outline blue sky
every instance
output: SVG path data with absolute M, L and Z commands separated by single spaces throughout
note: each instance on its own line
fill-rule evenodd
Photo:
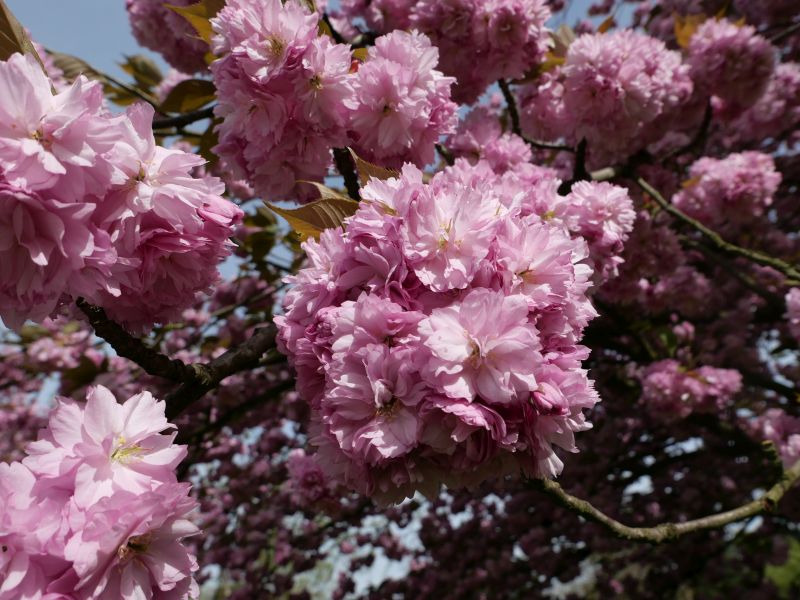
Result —
M 118 66 L 124 55 L 145 54 L 153 58 L 157 56 L 138 46 L 132 36 L 128 23 L 124 0 L 6 0 L 7 5 L 25 27 L 30 30 L 34 39 L 51 49 L 79 56 L 100 70 L 116 76 L 124 75 Z

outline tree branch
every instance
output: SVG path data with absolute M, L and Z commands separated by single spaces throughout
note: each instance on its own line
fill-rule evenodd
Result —
M 519 114 L 514 96 L 513 95 L 508 84 L 505 79 L 499 79 L 498 84 L 506 102 L 512 131 L 515 135 L 522 136 L 521 130 Z
M 275 325 L 271 323 L 256 331 L 251 338 L 239 347 L 230 349 L 217 358 L 207 363 L 194 363 L 188 367 L 194 371 L 194 376 L 166 396 L 166 415 L 170 420 L 182 413 L 186 408 L 216 387 L 227 377 L 242 371 L 256 368 L 265 352 L 275 347 L 275 340 L 277 329 Z
M 355 164 L 353 158 L 348 150 L 343 148 L 333 148 L 334 161 L 337 169 L 342 176 L 349 196 L 355 200 L 360 200 L 360 188 Z
M 770 267 L 786 275 L 791 281 L 786 283 L 793 284 L 800 284 L 800 272 L 796 268 L 780 259 L 769 256 L 757 251 L 744 248 L 726 241 L 717 233 L 696 220 L 690 217 L 669 202 L 642 177 L 637 177 L 636 182 L 664 211 L 693 228 L 701 234 L 719 250 L 728 254 L 746 258 L 757 264 Z
M 180 128 L 193 123 L 207 119 L 213 118 L 213 106 L 172 117 L 158 119 L 154 119 L 152 125 L 153 129 L 166 129 L 172 127 Z
M 647 542 L 657 544 L 672 540 L 692 532 L 721 528 L 732 523 L 774 510 L 780 500 L 786 493 L 800 478 L 800 460 L 785 472 L 781 480 L 770 488 L 765 494 L 758 499 L 731 510 L 688 521 L 676 523 L 664 523 L 650 527 L 633 527 L 623 524 L 602 512 L 586 501 L 569 494 L 555 481 L 544 479 L 530 481 L 533 486 L 556 499 L 562 506 L 580 515 L 605 527 L 619 537 L 630 540 Z
M 182 361 L 170 358 L 145 345 L 143 341 L 131 335 L 115 322 L 109 319 L 103 309 L 88 302 L 82 298 L 77 298 L 76 305 L 88 319 L 96 334 L 107 342 L 116 352 L 120 356 L 132 360 L 149 374 L 176 382 L 183 382 L 194 378 L 194 371 Z

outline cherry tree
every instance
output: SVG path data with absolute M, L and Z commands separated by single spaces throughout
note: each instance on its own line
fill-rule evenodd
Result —
M 0 377 L 0 600 L 280 598 L 666 598 L 790 598 L 800 592 L 800 497 L 795 485 L 800 476 L 800 211 L 796 205 L 800 173 L 800 21 L 793 1 L 596 1 L 580 16 L 559 0 L 125 0 L 134 38 L 171 65 L 166 74 L 144 54 L 126 58 L 124 82 L 75 57 L 41 47 L 0 1 Z

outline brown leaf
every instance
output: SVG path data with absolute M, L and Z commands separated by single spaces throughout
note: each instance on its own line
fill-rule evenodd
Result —
M 317 238 L 324 230 L 341 226 L 346 218 L 354 214 L 359 207 L 359 203 L 353 200 L 341 198 L 326 198 L 311 203 L 296 209 L 284 209 L 269 203 L 265 204 L 277 214 L 285 218 L 294 231 L 303 239 L 310 237 Z
M 7 6 L 4 0 L 0 0 L 0 60 L 8 60 L 14 53 L 30 54 L 37 58 L 40 64 L 42 64 L 41 58 L 36 51 L 26 31 Z
M 361 184 L 364 185 L 368 182 L 370 178 L 376 178 L 382 180 L 399 177 L 399 172 L 395 170 L 382 167 L 364 160 L 357 156 L 353 150 L 348 148 L 356 166 L 356 170 L 358 174 Z
M 126 56 L 126 62 L 120 65 L 122 69 L 133 77 L 136 83 L 139 88 L 148 92 L 161 83 L 163 79 L 163 75 L 161 71 L 154 61 L 147 57 L 142 55 L 134 55 L 130 56 Z
M 177 6 L 169 4 L 165 4 L 165 6 L 182 16 L 193 26 L 199 37 L 209 44 L 213 33 L 210 22 L 210 18 L 207 5 L 204 1 L 201 1 L 187 6 Z

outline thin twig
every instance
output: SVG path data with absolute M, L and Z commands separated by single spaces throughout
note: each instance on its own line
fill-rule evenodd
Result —
M 797 461 L 791 468 L 785 471 L 782 478 L 758 499 L 731 510 L 688 521 L 676 523 L 664 523 L 650 527 L 634 527 L 628 526 L 603 513 L 588 502 L 568 493 L 556 482 L 548 479 L 532 480 L 532 485 L 556 499 L 561 505 L 591 521 L 601 524 L 619 537 L 630 540 L 648 542 L 657 544 L 672 540 L 692 532 L 721 528 L 729 524 L 767 512 L 773 511 L 781 499 L 800 477 L 800 461 Z
M 770 267 L 786 275 L 790 279 L 787 283 L 794 284 L 800 283 L 800 272 L 796 268 L 782 260 L 759 252 L 741 247 L 724 240 L 719 234 L 684 213 L 668 201 L 642 177 L 637 177 L 636 182 L 664 211 L 693 228 L 701 234 L 718 249 L 728 254 L 743 257 L 759 265 Z
M 172 127 L 180 128 L 193 123 L 203 120 L 213 118 L 213 114 L 214 106 L 209 107 L 172 117 L 157 119 L 154 120 L 152 125 L 153 129 L 164 129 Z
M 447 165 L 451 166 L 455 163 L 455 158 L 452 152 L 447 148 L 441 144 L 436 144 L 435 148 Z
M 103 309 L 89 303 L 82 298 L 78 298 L 76 302 L 77 307 L 86 315 L 97 336 L 105 340 L 116 352 L 119 356 L 130 359 L 141 367 L 148 374 L 176 382 L 182 382 L 190 380 L 195 376 L 192 369 L 180 360 L 170 358 L 145 345 L 143 341 L 131 335 L 115 322 L 109 319 Z
M 240 372 L 258 367 L 261 359 L 267 350 L 274 348 L 277 329 L 275 325 L 271 324 L 257 330 L 252 337 L 239 347 L 230 349 L 217 358 L 207 363 L 195 363 L 189 366 L 195 373 L 194 377 L 183 383 L 175 390 L 166 396 L 166 409 L 167 417 L 171 419 L 178 415 L 208 392 L 218 386 L 220 382 L 229 376 Z
M 800 22 L 797 23 L 778 33 L 769 39 L 771 44 L 775 44 L 779 41 L 797 31 L 800 27 Z

